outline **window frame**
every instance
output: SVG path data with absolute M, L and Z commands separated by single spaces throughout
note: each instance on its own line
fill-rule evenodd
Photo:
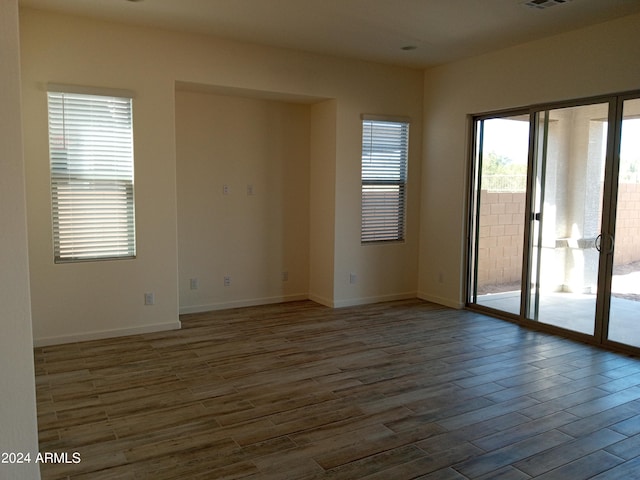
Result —
M 362 139 L 361 162 L 361 220 L 360 239 L 362 245 L 401 243 L 406 241 L 406 223 L 409 145 L 410 119 L 406 117 L 369 115 L 362 114 L 361 119 Z M 397 136 L 392 133 L 396 129 L 400 129 Z M 373 197 L 377 189 L 379 191 L 377 198 Z M 378 129 L 378 134 L 374 136 L 374 129 Z
M 94 89 L 83 87 L 72 87 L 48 84 L 47 99 L 52 234 L 54 264 L 132 259 L 136 258 L 135 189 L 133 125 L 133 95 L 127 91 L 111 89 Z

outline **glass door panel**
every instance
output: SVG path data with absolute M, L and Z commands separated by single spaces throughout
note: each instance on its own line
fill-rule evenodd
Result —
M 609 319 L 608 339 L 640 348 L 640 98 L 624 101 L 621 132 L 616 210 L 616 219 Z
M 532 298 L 527 315 L 529 319 L 590 335 L 594 335 L 599 264 L 599 253 L 596 243 L 599 239 L 602 217 L 603 192 L 607 139 L 608 103 L 549 110 L 538 115 L 538 138 L 536 143 L 535 186 L 531 233 L 531 248 Z
M 474 270 L 471 302 L 498 310 L 519 315 L 520 311 L 525 217 L 526 182 L 529 136 L 529 115 L 520 115 L 508 117 L 486 119 L 476 123 L 476 173 L 474 239 Z

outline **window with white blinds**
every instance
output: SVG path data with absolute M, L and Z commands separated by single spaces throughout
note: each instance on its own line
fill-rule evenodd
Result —
M 404 240 L 407 169 L 409 130 L 409 123 L 404 121 L 373 120 L 364 118 L 362 124 L 362 202 L 361 239 L 362 243 Z
M 136 257 L 134 201 L 134 180 L 132 114 L 132 98 L 60 92 L 48 92 L 49 132 L 54 258 L 56 263 Z

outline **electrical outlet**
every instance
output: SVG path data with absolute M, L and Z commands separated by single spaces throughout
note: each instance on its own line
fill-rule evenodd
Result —
M 252 184 L 248 184 L 247 187 L 247 195 L 249 196 L 253 196 L 254 194 L 254 188 Z
M 199 287 L 199 279 L 197 278 L 191 278 L 190 281 L 190 289 L 193 290 L 197 290 Z
M 283 271 L 282 274 L 282 281 L 284 282 L 288 281 L 289 277 L 288 271 Z
M 147 305 L 153 305 L 155 301 L 154 293 L 150 292 L 144 294 L 144 304 Z
M 226 185 L 223 185 L 222 191 L 223 195 L 229 195 L 230 193 L 230 189 L 229 185 L 225 184 Z
M 349 283 L 352 284 L 356 284 L 357 282 L 357 274 L 353 273 L 350 273 L 349 276 Z
M 227 275 L 228 276 L 224 276 L 224 286 L 227 287 L 231 286 L 231 277 Z

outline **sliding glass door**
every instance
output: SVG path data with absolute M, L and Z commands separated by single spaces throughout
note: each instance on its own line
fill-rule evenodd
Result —
M 604 170 L 606 158 L 607 132 L 609 103 L 600 103 L 537 112 L 536 142 L 534 199 L 531 256 L 533 289 L 527 319 L 590 335 L 594 335 L 600 259 L 599 246 L 603 207 Z
M 609 248 L 613 255 L 612 275 L 610 288 L 611 294 L 609 310 L 608 340 L 640 348 L 640 98 L 623 100 L 622 105 L 622 117 L 620 129 L 620 138 L 615 151 L 619 152 L 615 210 L 615 226 L 611 230 L 615 232 L 613 238 L 609 239 Z
M 527 323 L 536 323 L 557 332 L 564 331 L 587 338 L 596 343 L 616 343 L 640 349 L 640 95 L 627 95 L 565 105 L 531 108 L 506 114 L 479 116 L 474 119 L 473 157 L 469 255 L 468 305 Z
M 476 234 L 474 280 L 474 300 L 477 304 L 519 315 L 520 305 L 525 219 L 524 215 L 529 134 L 529 115 L 517 115 L 500 118 L 491 118 L 479 121 L 476 126 L 477 164 L 477 187 L 474 192 L 477 212 L 475 219 Z

